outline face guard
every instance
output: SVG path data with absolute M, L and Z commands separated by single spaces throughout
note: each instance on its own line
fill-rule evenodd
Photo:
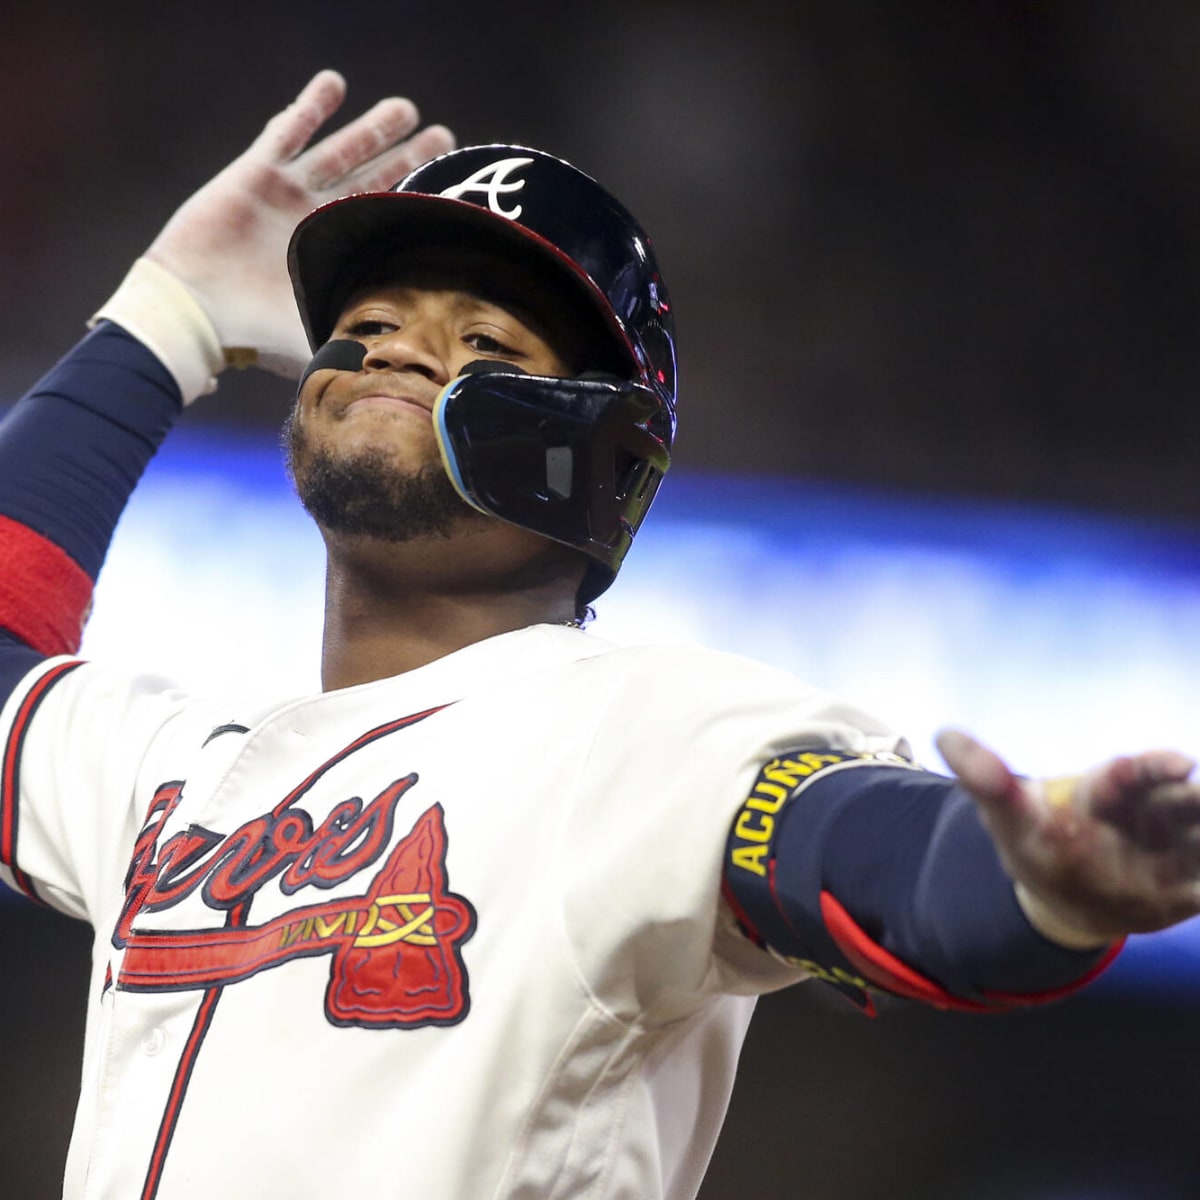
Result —
M 302 318 L 314 351 L 326 342 L 352 289 L 385 250 L 388 255 L 444 245 L 476 247 L 511 258 L 546 280 L 546 294 L 528 298 L 533 312 L 562 296 L 579 312 L 588 344 L 595 346 L 608 377 L 569 380 L 522 375 L 496 363 L 452 381 L 438 399 L 434 422 L 447 471 L 463 499 L 485 512 L 578 549 L 591 559 L 579 598 L 587 603 L 610 585 L 667 469 L 675 425 L 676 379 L 673 318 L 649 240 L 626 209 L 588 176 L 559 159 L 521 146 L 495 145 L 458 150 L 423 165 L 388 192 L 355 195 L 320 207 L 298 226 L 289 248 L 289 265 Z

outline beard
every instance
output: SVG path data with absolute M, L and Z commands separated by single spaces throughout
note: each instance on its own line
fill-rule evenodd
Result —
M 485 522 L 487 517 L 466 503 L 458 494 L 440 463 L 428 463 L 414 472 L 401 473 L 382 448 L 370 447 L 348 456 L 334 457 L 326 448 L 314 448 L 292 414 L 281 431 L 289 474 L 302 505 L 322 529 L 342 535 L 363 536 L 397 544 L 427 537 L 449 537 L 465 523 Z

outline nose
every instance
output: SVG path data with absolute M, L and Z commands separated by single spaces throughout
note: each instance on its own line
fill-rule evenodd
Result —
M 445 351 L 436 334 L 425 322 L 412 321 L 399 328 L 367 339 L 367 351 L 362 364 L 362 370 L 413 372 L 443 386 L 450 380 Z

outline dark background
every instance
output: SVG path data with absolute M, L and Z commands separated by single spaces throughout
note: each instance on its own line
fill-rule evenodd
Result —
M 707 0 L 354 3 L 71 3 L 5 5 L 0 23 L 0 402 L 16 398 L 71 341 L 176 204 L 238 152 L 320 65 L 348 75 L 352 113 L 393 90 L 409 94 L 466 142 L 502 140 L 536 144 L 578 163 L 622 197 L 654 235 L 681 325 L 681 468 L 864 482 L 908 492 L 1046 502 L 1195 523 L 1200 507 L 1192 470 L 1200 429 L 1200 5 L 1149 0 L 990 0 L 724 4 Z M 974 1020 L 907 1011 L 867 1024 L 802 990 L 765 1001 L 705 1200 L 752 1196 L 839 1200 L 1160 1200 L 1200 1194 L 1194 1020 L 1185 1003 L 1096 996 L 1016 1019 Z M 78 1065 L 85 939 L 71 923 L 6 906 L 0 928 L 6 975 L 0 994 L 6 1110 L 0 1116 L 0 1196 L 55 1196 Z M 187 414 L 190 421 L 277 425 L 289 397 L 282 383 L 251 371 Z

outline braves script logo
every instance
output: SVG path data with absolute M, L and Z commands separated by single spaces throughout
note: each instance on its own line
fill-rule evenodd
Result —
M 501 194 L 517 192 L 524 188 L 526 180 L 522 179 L 508 181 L 508 176 L 518 168 L 534 161 L 528 157 L 515 157 L 499 160 L 482 168 L 460 183 L 452 186 L 439 193 L 442 197 L 459 199 L 466 194 L 474 192 L 486 194 L 489 209 L 497 215 L 514 220 L 519 218 L 524 209 L 519 203 L 513 209 L 505 209 L 501 202 Z
M 357 797 L 336 804 L 319 826 L 296 802 L 325 770 L 365 742 L 360 739 L 320 769 L 272 810 L 225 836 L 194 825 L 158 844 L 166 822 L 182 799 L 183 783 L 164 784 L 157 791 L 127 874 L 125 902 L 112 937 L 115 946 L 126 949 L 118 982 L 126 990 L 148 992 L 220 988 L 300 957 L 331 954 L 330 980 L 325 995 L 325 1016 L 336 1025 L 384 1028 L 455 1024 L 466 1016 L 470 1002 L 460 947 L 474 933 L 475 913 L 468 900 L 448 891 L 445 861 L 447 838 L 440 804 L 429 807 L 394 847 L 361 894 L 308 904 L 255 927 L 244 920 L 253 899 L 268 882 L 277 879 L 280 892 L 288 897 L 308 888 L 328 890 L 373 866 L 391 841 L 396 805 L 418 779 L 415 773 L 392 782 L 367 804 Z M 198 891 L 207 907 L 229 912 L 224 928 L 153 932 L 135 927 L 138 914 L 171 908 Z

